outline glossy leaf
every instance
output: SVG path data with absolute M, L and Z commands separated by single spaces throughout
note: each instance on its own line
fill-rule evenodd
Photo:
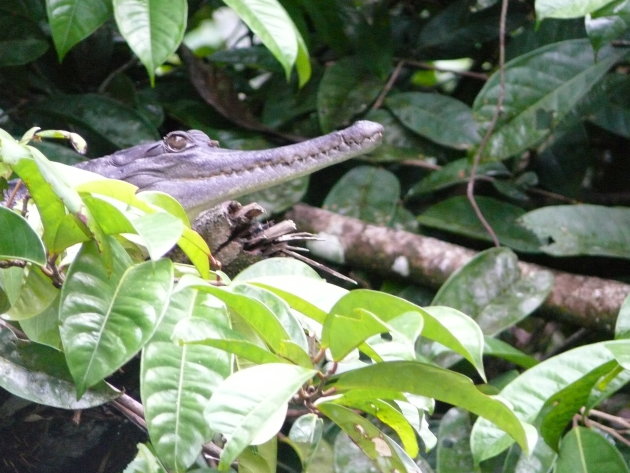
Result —
M 529 450 L 536 438 L 532 427 L 521 422 L 515 414 L 506 404 L 479 391 L 469 378 L 457 373 L 432 365 L 416 362 L 395 362 L 379 363 L 340 374 L 332 380 L 332 384 L 340 394 L 355 389 L 385 389 L 395 392 L 405 392 L 430 397 L 449 404 L 463 408 L 499 426 L 499 432 L 508 432 L 524 450 Z
M 595 431 L 582 427 L 576 427 L 569 432 L 563 440 L 556 465 L 555 473 L 597 473 L 601 472 L 614 473 L 626 473 L 630 471 L 620 452 L 605 438 Z
M 292 67 L 295 63 L 298 74 L 300 85 L 304 85 L 310 76 L 310 64 L 308 64 L 308 53 L 304 42 L 299 32 L 281 4 L 275 0 L 224 0 L 224 3 L 231 7 L 248 26 L 261 40 L 281 64 L 288 79 Z
M 45 249 L 42 241 L 25 219 L 18 214 L 4 207 L 0 206 L 0 226 L 3 230 L 0 236 L 0 259 L 19 259 L 29 261 L 41 265 L 45 265 L 46 261 Z
M 57 298 L 44 310 L 35 316 L 26 319 L 20 320 L 20 327 L 31 341 L 48 346 L 61 351 L 62 345 L 59 330 L 59 292 Z
M 151 336 L 163 316 L 172 287 L 173 269 L 171 260 L 150 261 L 131 266 L 126 253 L 116 244 L 112 244 L 114 260 L 111 272 L 105 268 L 95 242 L 85 244 L 70 267 L 62 292 L 60 307 L 61 335 L 70 370 L 77 385 L 77 391 L 80 396 L 86 389 L 114 371 L 136 354 Z
M 81 398 L 77 400 L 75 387 L 61 352 L 39 344 L 18 340 L 9 329 L 0 326 L 0 369 L 3 374 L 0 378 L 0 386 L 15 395 L 32 402 L 64 409 L 84 409 L 109 402 L 120 394 L 101 382 L 86 392 Z
M 472 111 L 469 106 L 452 97 L 435 93 L 404 92 L 389 96 L 386 102 L 388 108 L 403 124 L 416 133 L 444 146 L 460 149 L 468 149 L 479 142 L 480 138 L 477 129 L 477 123 L 473 120 Z
M 478 473 L 480 470 L 479 466 L 475 465 L 473 459 L 470 449 L 470 434 L 471 426 L 470 415 L 466 412 L 457 408 L 451 408 L 443 416 L 439 426 L 438 437 L 440 439 L 437 449 L 437 473 L 446 473 L 463 472 Z
M 511 204 L 487 197 L 476 196 L 476 201 L 482 212 L 497 235 L 501 243 L 519 251 L 535 253 L 540 251 L 539 247 L 541 243 L 534 233 L 519 225 L 517 219 L 526 213 L 523 209 Z M 416 218 L 423 225 L 486 241 L 492 240 L 476 216 L 466 196 L 457 196 L 442 201 L 432 206 Z
M 378 95 L 382 87 L 382 81 L 373 76 L 359 59 L 352 57 L 342 59 L 327 67 L 320 83 L 317 95 L 317 108 L 320 126 L 323 132 L 330 132 L 337 128 L 349 125 L 355 115 L 365 110 Z
M 512 405 L 514 410 L 520 418 L 526 422 L 533 422 L 539 414 L 545 402 L 555 394 L 594 370 L 614 359 L 613 355 L 607 346 L 611 344 L 628 345 L 628 340 L 603 342 L 582 346 L 548 359 L 529 369 L 505 386 L 499 395 Z M 513 441 L 502 432 L 483 419 L 479 419 L 473 427 L 471 442 L 472 448 L 476 461 L 482 461 L 498 454 L 507 448 Z M 536 385 L 535 391 L 529 388 Z
M 495 335 L 520 321 L 538 308 L 546 298 L 553 285 L 553 276 L 548 271 L 541 271 L 526 275 L 521 274 L 517 257 L 511 250 L 504 248 L 493 248 L 480 253 L 450 276 L 437 293 L 432 304 L 453 307 L 471 316 L 479 325 L 485 335 Z
M 291 445 L 296 451 L 301 461 L 303 469 L 307 470 L 311 461 L 317 450 L 323 435 L 324 425 L 323 420 L 315 414 L 310 413 L 301 416 L 296 419 L 291 426 L 288 437 Z
M 228 352 L 204 345 L 181 345 L 171 340 L 176 326 L 183 321 L 198 320 L 205 322 L 208 328 L 220 331 L 229 327 L 229 318 L 225 308 L 212 297 L 193 289 L 188 289 L 177 293 L 172 297 L 165 316 L 142 353 L 141 375 L 141 393 L 149 434 L 157 455 L 169 470 L 182 472 L 192 465 L 201 452 L 202 445 L 210 438 L 211 433 L 201 413 L 218 385 L 230 374 L 232 359 Z
M 610 3 L 613 0 L 536 0 L 535 5 L 537 17 L 539 21 L 545 18 L 561 18 L 565 19 L 583 17 Z
M 617 74 L 609 74 L 602 83 L 602 87 L 605 99 L 604 103 L 600 106 L 595 108 L 588 117 L 591 122 L 606 130 L 626 138 L 630 138 L 630 84 L 626 81 L 624 76 Z
M 54 286 L 51 278 L 44 274 L 39 267 L 32 265 L 26 268 L 12 267 L 13 268 L 0 269 L 0 284 L 3 288 L 12 307 L 4 313 L 5 317 L 14 320 L 21 320 L 35 316 L 43 312 L 57 297 L 59 293 L 59 289 Z
M 540 248 L 544 251 L 555 256 L 586 255 L 611 256 L 621 258 L 630 258 L 630 209 L 621 207 L 609 207 L 590 205 L 543 206 L 520 217 L 520 221 L 527 228 L 536 234 L 540 240 L 548 243 Z
M 614 0 L 609 2 L 597 11 L 588 12 L 592 14 L 585 18 L 585 25 L 587 33 L 592 44 L 595 49 L 599 49 L 608 42 L 621 36 L 630 26 L 630 2 L 627 0 Z
M 60 61 L 64 58 L 65 54 L 77 43 L 91 34 L 108 19 L 111 13 L 110 1 L 102 0 L 46 0 L 47 13 L 52 36 Z
M 147 70 L 149 76 L 153 84 L 156 68 L 166 61 L 169 56 L 173 54 L 182 41 L 186 27 L 187 17 L 187 0 L 113 0 L 114 15 L 120 32 Z
M 515 348 L 511 345 L 497 338 L 489 337 L 485 337 L 484 355 L 489 355 L 503 359 L 523 368 L 530 368 L 538 364 L 538 360 L 531 356 Z
M 143 444 L 138 444 L 138 451 L 136 456 L 131 463 L 130 462 L 122 473 L 167 473 L 165 469 L 160 465 L 156 457 L 150 449 Z
M 277 276 L 294 276 L 310 278 L 316 281 L 324 281 L 314 269 L 299 260 L 288 258 L 275 257 L 262 260 L 246 268 L 233 278 L 233 282 L 245 282 L 253 280 L 259 280 L 268 276 L 272 277 Z
M 323 207 L 328 210 L 347 216 L 358 218 L 368 222 L 380 225 L 388 225 L 392 220 L 397 203 L 400 197 L 400 185 L 395 175 L 386 170 L 374 167 L 361 166 L 353 169 L 338 180 L 325 199 Z
M 314 375 L 316 371 L 287 364 L 264 364 L 238 371 L 226 379 L 214 393 L 204 412 L 204 417 L 214 432 L 222 433 L 227 439 L 218 468 L 224 468 L 232 463 L 247 445 L 264 443 L 277 433 L 284 422 L 287 408 L 287 403 L 299 388 Z M 279 380 L 274 383 L 269 380 Z M 255 391 L 250 388 L 256 386 Z
M 486 150 L 485 159 L 502 160 L 536 145 L 551 133 L 612 66 L 625 52 L 614 51 L 604 55 L 596 62 L 587 39 L 575 39 L 547 45 L 511 60 L 506 64 L 505 73 L 506 90 L 502 113 Z M 473 108 L 475 117 L 480 123 L 489 124 L 494 113 L 500 88 L 498 71 L 487 82 L 476 98 Z

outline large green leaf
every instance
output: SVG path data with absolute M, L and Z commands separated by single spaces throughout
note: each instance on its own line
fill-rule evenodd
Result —
M 617 61 L 624 55 L 625 51 L 616 50 L 603 55 L 596 63 L 588 39 L 575 39 L 547 45 L 511 60 L 506 64 L 505 71 L 506 92 L 501 114 L 494 132 L 489 141 L 483 158 L 498 160 L 504 159 L 536 145 L 551 133 L 612 66 Z M 476 98 L 473 108 L 476 119 L 487 126 L 491 122 L 501 89 L 498 71 L 487 82 Z
M 630 347 L 628 340 L 602 342 L 579 347 L 548 359 L 529 369 L 505 386 L 499 395 L 513 406 L 514 412 L 523 420 L 527 422 L 533 422 L 539 414 L 545 402 L 558 392 L 607 363 L 615 359 L 608 346 L 613 344 L 628 348 Z M 476 461 L 482 461 L 498 454 L 507 448 L 513 441 L 501 431 L 484 419 L 479 419 L 473 427 L 471 442 L 472 448 Z
M 479 325 L 485 335 L 495 335 L 520 321 L 538 308 L 546 298 L 553 285 L 553 275 L 549 272 L 543 271 L 522 275 L 518 263 L 518 258 L 511 250 L 504 248 L 493 248 L 480 253 L 450 276 L 437 293 L 432 304 L 453 307 L 471 316 Z
M 585 22 L 586 30 L 594 48 L 599 49 L 609 41 L 613 40 L 622 35 L 630 26 L 630 2 L 627 0 L 611 0 L 604 7 L 592 12 L 592 14 L 586 17 Z
M 167 473 L 165 469 L 160 465 L 158 460 L 152 451 L 144 444 L 138 444 L 138 451 L 136 456 L 132 462 L 128 464 L 123 473 Z
M 45 265 L 46 261 L 46 256 L 43 243 L 37 234 L 24 218 L 10 209 L 0 206 L 0 228 L 4 229 L 0 235 L 0 259 L 19 259 L 29 261 L 41 265 Z
M 539 21 L 545 18 L 561 18 L 565 19 L 582 17 L 599 9 L 613 1 L 614 0 L 536 0 L 535 4 L 536 14 Z
M 344 373 L 331 379 L 331 383 L 339 393 L 357 389 L 378 389 L 391 391 L 393 397 L 395 392 L 402 392 L 422 395 L 466 409 L 473 413 L 486 419 L 499 427 L 502 434 L 506 432 L 516 440 L 523 449 L 529 451 L 535 440 L 536 435 L 531 426 L 520 421 L 513 411 L 505 403 L 484 394 L 474 385 L 470 379 L 460 374 L 432 365 L 416 362 L 393 362 L 379 363 Z
M 117 243 L 111 240 L 113 252 L 113 267 L 110 272 L 105 268 L 96 244 L 92 242 L 84 244 L 69 270 L 62 292 L 60 307 L 61 336 L 69 367 L 77 386 L 77 392 L 80 396 L 86 389 L 117 369 L 130 359 L 149 340 L 166 309 L 171 292 L 173 269 L 171 260 L 149 261 L 132 266 L 126 253 Z
M 361 219 L 368 222 L 380 225 L 388 225 L 392 220 L 400 194 L 400 185 L 396 176 L 389 171 L 375 167 L 361 166 L 353 169 L 339 179 L 328 194 L 322 206 L 326 209 L 344 215 Z
M 35 60 L 46 52 L 49 46 L 47 40 L 31 17 L 25 18 L 10 14 L 2 13 L 0 16 L 0 67 L 23 65 Z
M 184 472 L 200 454 L 203 443 L 209 439 L 211 432 L 201 413 L 218 385 L 230 374 L 232 358 L 227 352 L 205 345 L 180 345 L 171 340 L 176 325 L 183 320 L 199 319 L 207 322 L 207 326 L 219 330 L 229 327 L 229 319 L 225 308 L 212 297 L 193 289 L 187 289 L 174 294 L 163 319 L 153 336 L 142 351 L 141 378 L 141 393 L 149 434 L 156 452 L 167 468 L 176 472 Z
M 304 471 L 307 471 L 310 463 L 314 456 L 322 439 L 324 427 L 324 421 L 314 413 L 308 413 L 297 418 L 293 423 L 289 432 L 288 439 L 291 445 L 299 456 Z
M 477 129 L 477 123 L 473 120 L 472 111 L 469 106 L 452 97 L 435 93 L 403 92 L 391 96 L 386 100 L 386 104 L 390 111 L 406 126 L 413 131 L 442 145 L 459 149 L 467 149 L 478 143 L 480 139 Z
M 41 313 L 55 300 L 59 293 L 59 289 L 55 287 L 50 277 L 44 274 L 40 268 L 36 266 L 31 265 L 26 268 L 14 267 L 0 269 L 0 284 L 8 298 L 11 308 L 3 315 L 7 318 L 14 320 L 20 320 L 32 317 Z
M 146 68 L 152 83 L 155 76 L 155 70 L 173 54 L 182 41 L 186 27 L 188 5 L 186 0 L 113 0 L 114 15 L 121 34 Z
M 307 369 L 295 365 L 270 363 L 249 368 L 236 372 L 225 380 L 214 393 L 204 412 L 204 417 L 214 432 L 222 433 L 227 439 L 218 468 L 224 468 L 230 465 L 247 445 L 264 443 L 277 433 L 285 420 L 288 402 L 300 387 L 315 374 L 315 370 Z
M 555 469 L 555 473 L 626 473 L 630 471 L 620 451 L 607 439 L 600 434 L 584 427 L 575 427 L 563 439 Z
M 540 248 L 544 251 L 555 256 L 586 255 L 611 256 L 621 258 L 630 258 L 630 208 L 597 206 L 593 205 L 544 206 L 520 217 L 520 221 L 527 228 L 536 234 L 540 240 L 548 243 Z
M 311 72 L 306 46 L 299 32 L 281 4 L 276 0 L 223 0 L 225 4 L 232 8 L 248 26 L 261 40 L 281 64 L 288 78 L 292 67 L 296 63 L 300 85 L 307 82 Z
M 476 201 L 486 219 L 495 232 L 501 243 L 516 250 L 526 252 L 539 252 L 540 241 L 535 234 L 517 223 L 517 219 L 526 213 L 523 209 L 517 206 L 488 197 L 476 196 Z M 442 201 L 432 206 L 416 218 L 423 225 L 448 231 L 474 238 L 491 241 L 490 236 L 475 214 L 469 201 L 465 196 L 457 196 Z
M 91 34 L 108 19 L 111 13 L 111 3 L 106 0 L 46 0 L 48 19 L 54 43 L 60 60 L 64 58 L 65 54 L 77 43 Z
M 327 67 L 320 82 L 317 97 L 317 107 L 320 126 L 323 132 L 330 132 L 337 128 L 349 125 L 354 116 L 362 112 L 375 100 L 383 86 L 382 81 L 373 76 L 366 68 L 362 61 L 354 57 L 346 57 Z
M 67 367 L 62 353 L 49 347 L 34 343 L 18 340 L 8 328 L 1 326 L 0 331 L 0 370 L 2 374 L 0 378 L 0 386 L 15 395 L 36 403 L 66 409 L 83 409 L 107 403 L 117 397 L 119 393 L 108 387 L 105 383 L 101 383 L 86 392 L 82 398 L 77 401 L 76 394 L 76 389 Z

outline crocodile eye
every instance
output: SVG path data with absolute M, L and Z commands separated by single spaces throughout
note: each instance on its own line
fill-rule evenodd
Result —
M 183 149 L 188 145 L 188 141 L 183 135 L 177 134 L 169 134 L 165 139 L 166 144 L 171 150 L 178 151 Z

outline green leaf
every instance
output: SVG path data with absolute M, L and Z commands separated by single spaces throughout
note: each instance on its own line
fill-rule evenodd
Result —
M 588 117 L 589 121 L 606 130 L 626 138 L 630 138 L 630 85 L 623 75 L 610 73 L 602 83 L 601 88 L 598 88 L 597 92 L 603 92 L 605 100 L 601 106 L 595 108 Z
M 368 420 L 348 408 L 328 402 L 324 402 L 317 405 L 318 409 L 342 429 L 363 452 L 369 459 L 374 460 L 380 472 L 398 472 L 421 473 L 420 469 L 397 445 L 394 441 L 383 433 Z M 349 464 L 341 465 L 338 458 L 336 471 L 348 471 L 348 467 L 356 462 L 349 460 Z M 339 453 L 335 451 L 335 456 L 340 457 Z M 361 471 L 365 471 L 364 467 Z
M 534 233 L 524 228 L 517 223 L 517 219 L 526 213 L 523 209 L 508 203 L 499 201 L 488 197 L 476 196 L 475 199 L 483 214 L 497 235 L 501 243 L 519 251 L 534 253 L 539 252 L 540 241 Z M 432 206 L 416 218 L 423 225 L 486 241 L 492 240 L 476 216 L 468 199 L 464 196 L 457 196 L 442 201 Z
M 20 320 L 20 327 L 31 341 L 48 346 L 60 351 L 62 348 L 62 344 L 59 332 L 59 302 L 56 298 L 45 310 L 35 316 L 26 319 Z
M 596 11 L 592 11 L 590 15 L 586 17 L 585 22 L 586 31 L 593 46 L 596 50 L 604 46 L 606 43 L 619 37 L 630 27 L 630 1 L 626 0 L 614 0 L 609 2 L 604 6 Z
M 77 43 L 91 34 L 108 19 L 111 13 L 110 1 L 102 0 L 46 0 L 46 4 L 49 23 L 53 39 L 60 61 L 64 58 L 65 54 Z
M 219 469 L 228 467 L 248 445 L 264 443 L 278 432 L 285 419 L 288 402 L 300 387 L 315 374 L 314 370 L 287 364 L 264 364 L 239 371 L 227 378 L 214 393 L 204 412 L 204 416 L 213 431 L 222 433 L 227 439 L 219 464 Z M 257 386 L 254 391 L 251 386 Z
M 0 330 L 0 369 L 3 374 L 0 378 L 0 386 L 15 395 L 36 403 L 64 409 L 84 409 L 106 403 L 118 397 L 119 393 L 108 387 L 105 383 L 101 383 L 87 391 L 81 399 L 77 400 L 76 395 L 76 389 L 67 367 L 62 353 L 49 347 L 34 343 L 18 340 L 9 329 L 3 326 Z
M 49 49 L 48 41 L 30 15 L 26 18 L 20 17 L 13 14 L 3 14 L 0 14 L 0 67 L 23 65 L 34 61 L 45 53 Z
M 288 437 L 290 444 L 294 449 L 300 458 L 303 470 L 306 471 L 316 452 L 322 438 L 324 427 L 323 420 L 313 413 L 309 413 L 301 416 L 296 419 L 291 426 Z
M 294 276 L 310 278 L 316 281 L 324 282 L 316 271 L 305 263 L 295 259 L 277 257 L 273 258 L 264 259 L 246 268 L 233 278 L 233 282 L 246 282 L 254 280 L 258 281 L 268 276 Z
M 369 166 L 360 166 L 353 169 L 340 178 L 333 187 L 324 201 L 323 208 L 343 215 L 358 218 L 379 225 L 388 225 L 392 221 L 397 204 L 400 198 L 400 185 L 396 176 L 387 170 Z
M 630 471 L 620 452 L 606 438 L 592 430 L 582 427 L 576 427 L 569 432 L 562 441 L 561 447 L 555 469 L 555 473 L 626 473 Z
M 462 158 L 447 164 L 440 169 L 433 172 L 412 186 L 407 193 L 407 196 L 415 196 L 437 191 L 456 184 L 467 182 L 470 176 L 471 162 L 466 158 Z M 509 175 L 509 171 L 502 163 L 494 162 L 488 162 L 479 164 L 476 172 L 477 176 L 493 176 L 500 175 L 504 176 Z
M 626 339 L 630 338 L 630 295 L 628 295 L 623 302 L 616 320 L 615 331 L 615 339 Z
M 531 356 L 515 348 L 499 339 L 491 337 L 485 337 L 484 355 L 494 356 L 505 360 L 524 368 L 530 368 L 538 364 L 538 360 Z
M 0 236 L 0 259 L 19 259 L 29 261 L 41 265 L 46 265 L 46 256 L 43 243 L 37 234 L 24 218 L 10 209 L 0 206 L 0 226 L 3 230 Z
M 145 417 L 152 444 L 158 456 L 169 470 L 182 472 L 192 465 L 200 453 L 203 445 L 211 436 L 211 431 L 201 414 L 217 386 L 231 373 L 232 357 L 225 351 L 203 345 L 179 345 L 170 340 L 176 327 L 181 321 L 199 320 L 205 322 L 207 327 L 219 331 L 229 327 L 229 318 L 225 308 L 212 297 L 193 289 L 186 289 L 173 295 L 163 319 L 149 342 L 143 349 L 141 367 L 141 396 L 145 410 Z
M 118 244 L 111 240 L 113 252 L 113 269 L 107 272 L 95 243 L 91 242 L 84 244 L 70 268 L 62 291 L 60 309 L 61 335 L 70 370 L 77 385 L 77 392 L 79 396 L 89 387 L 113 372 L 130 359 L 149 340 L 166 309 L 172 287 L 173 269 L 171 260 L 149 261 L 131 267 L 128 256 Z
M 504 248 L 493 248 L 480 253 L 451 275 L 436 294 L 432 304 L 453 307 L 471 316 L 479 325 L 485 335 L 495 335 L 526 317 L 542 304 L 553 286 L 553 277 L 550 272 L 542 271 L 522 275 L 518 263 L 518 258 L 511 250 Z
M 418 134 L 444 146 L 460 149 L 468 149 L 479 143 L 480 139 L 477 129 L 477 123 L 473 120 L 472 111 L 467 105 L 452 97 L 435 93 L 404 92 L 389 96 L 385 103 L 389 110 L 406 126 Z
M 173 54 L 182 41 L 186 27 L 188 5 L 186 0 L 113 0 L 114 15 L 118 28 L 130 47 L 146 68 L 152 84 L 155 76 L 155 70 Z
M 527 213 L 520 218 L 520 222 L 528 229 L 535 233 L 540 240 L 549 243 L 541 247 L 544 252 L 558 256 L 583 255 L 610 256 L 621 258 L 630 258 L 630 208 L 597 206 L 593 205 L 567 205 L 563 206 L 550 206 L 537 209 Z
M 612 2 L 612 0 L 536 0 L 535 5 L 536 13 L 538 21 L 548 18 L 558 18 L 565 19 L 582 17 L 599 9 Z
M 366 110 L 369 105 L 375 100 L 381 90 L 383 83 L 369 72 L 362 61 L 355 57 L 346 57 L 327 67 L 320 82 L 317 97 L 317 106 L 320 128 L 326 133 L 340 127 L 349 125 L 355 116 Z
M 505 403 L 484 394 L 474 385 L 470 379 L 460 374 L 435 366 L 417 362 L 402 361 L 379 363 L 355 370 L 343 373 L 331 380 L 338 393 L 342 393 L 355 389 L 385 389 L 395 392 L 404 392 L 425 396 L 463 408 L 495 424 L 515 439 L 524 450 L 528 451 L 535 440 L 535 434 L 532 427 L 521 422 L 511 409 Z
M 0 286 L 2 286 L 12 307 L 4 314 L 6 318 L 13 320 L 20 320 L 32 317 L 41 313 L 53 303 L 59 293 L 59 289 L 54 286 L 51 278 L 45 275 L 40 268 L 32 265 L 25 268 L 13 267 L 4 269 L 0 269 Z
M 437 473 L 446 473 L 465 472 L 476 473 L 480 472 L 480 468 L 474 464 L 473 458 L 470 449 L 470 439 L 471 423 L 469 413 L 461 409 L 455 408 L 451 408 L 445 413 L 440 422 L 439 426 L 438 437 L 440 441 L 437 448 Z
M 248 26 L 260 39 L 282 65 L 288 79 L 292 66 L 296 63 L 300 86 L 307 82 L 311 71 L 305 44 L 299 32 L 281 4 L 276 0 L 223 0 L 225 4 L 232 8 Z
M 526 422 L 533 422 L 537 417 L 546 401 L 561 390 L 585 376 L 592 371 L 613 360 L 614 356 L 608 347 L 616 343 L 621 347 L 629 345 L 627 340 L 621 340 L 596 343 L 579 347 L 548 359 L 529 369 L 506 385 L 500 393 L 500 397 L 510 403 L 519 418 Z M 490 458 L 500 453 L 508 447 L 513 442 L 506 435 L 484 419 L 479 419 L 473 427 L 471 442 L 473 453 L 477 462 Z M 530 388 L 536 386 L 535 390 Z
M 501 114 L 485 152 L 484 159 L 502 160 L 536 145 L 553 132 L 567 115 L 573 111 L 578 103 L 606 73 L 615 62 L 622 58 L 625 52 L 616 50 L 608 54 L 600 54 L 601 58 L 596 63 L 588 39 L 575 39 L 547 45 L 511 60 L 506 64 L 505 71 L 506 92 Z M 501 89 L 498 71 L 487 82 L 476 98 L 473 107 L 475 118 L 487 127 L 491 122 Z

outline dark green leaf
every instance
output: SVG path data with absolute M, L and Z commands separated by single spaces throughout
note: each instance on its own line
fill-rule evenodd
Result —
M 31 341 L 52 347 L 57 350 L 62 350 L 62 345 L 59 330 L 59 300 L 55 299 L 44 311 L 35 316 L 20 321 L 20 327 L 26 334 Z
M 499 339 L 491 337 L 485 337 L 484 355 L 494 356 L 505 360 L 524 368 L 530 368 L 538 364 L 538 360 L 527 354 L 515 348 Z
M 550 206 L 537 209 L 520 216 L 519 222 L 528 229 L 535 233 L 540 240 L 548 243 L 540 248 L 547 253 L 558 256 L 583 255 L 611 256 L 621 258 L 630 258 L 630 208 L 589 205 L 567 205 L 563 206 Z
M 534 233 L 524 228 L 518 224 L 517 219 L 526 213 L 522 208 L 487 197 L 477 196 L 475 198 L 483 214 L 497 235 L 501 243 L 518 251 L 535 253 L 539 251 L 540 242 Z M 466 196 L 456 196 L 440 202 L 434 205 L 417 217 L 419 222 L 423 225 L 449 231 L 466 236 L 487 241 L 492 240 L 476 216 Z
M 511 250 L 504 248 L 493 248 L 480 253 L 450 276 L 437 293 L 432 304 L 453 307 L 473 317 L 486 335 L 494 335 L 517 323 L 538 308 L 546 298 L 553 285 L 553 277 L 550 272 L 542 271 L 522 276 L 518 263 L 518 258 Z
M 586 17 L 585 22 L 586 30 L 593 46 L 596 50 L 600 48 L 610 41 L 615 39 L 622 35 L 630 26 L 630 2 L 627 0 L 615 0 L 609 2 L 599 10 L 591 12 L 592 14 Z
M 619 450 L 600 434 L 584 427 L 576 427 L 570 431 L 562 441 L 558 459 L 556 464 L 555 473 L 628 473 L 629 469 Z
M 368 222 L 380 225 L 388 225 L 392 220 L 400 194 L 400 185 L 395 175 L 388 171 L 376 167 L 360 166 L 346 173 L 335 185 L 327 196 L 324 202 L 324 208 L 343 215 L 359 218 Z
M 47 12 L 53 40 L 60 60 L 64 58 L 65 54 L 77 43 L 91 34 L 108 19 L 111 13 L 111 5 L 109 1 L 103 0 L 46 0 Z
M 41 32 L 37 25 L 29 18 L 24 18 L 12 15 L 2 14 L 0 17 L 0 67 L 23 65 L 35 60 L 46 52 L 48 48 L 48 44 L 45 37 Z
M 19 259 L 29 261 L 41 265 L 46 265 L 46 256 L 43 243 L 37 234 L 23 217 L 5 207 L 0 206 L 0 226 L 3 230 L 0 234 L 0 259 Z
M 187 21 L 187 0 L 113 0 L 114 15 L 121 34 L 146 68 L 152 84 L 154 80 L 155 70 L 173 53 L 182 41 Z
M 351 57 L 346 57 L 327 67 L 319 86 L 317 104 L 320 127 L 325 132 L 330 132 L 339 127 L 347 126 L 352 121 L 353 117 L 364 111 L 378 95 L 382 87 L 382 81 L 370 74 L 359 59 Z
M 459 149 L 468 149 L 479 142 L 479 135 L 477 129 L 477 123 L 473 120 L 472 111 L 467 105 L 449 96 L 433 93 L 406 92 L 393 95 L 386 100 L 386 104 L 390 111 L 406 126 L 413 131 L 442 145 Z
M 49 347 L 29 342 L 19 341 L 7 327 L 0 327 L 0 369 L 3 374 L 0 378 L 0 386 L 15 395 L 40 404 L 66 409 L 83 409 L 103 404 L 115 398 L 120 394 L 102 383 L 89 390 L 78 401 L 76 397 L 76 389 L 69 373 L 62 353 Z
M 437 449 L 437 473 L 447 473 L 464 472 L 477 473 L 481 470 L 473 461 L 472 454 L 470 450 L 470 434 L 471 426 L 470 415 L 461 409 L 455 408 L 451 408 L 444 415 L 440 423 L 438 434 L 439 441 Z
M 506 90 L 502 111 L 494 132 L 489 141 L 485 156 L 486 159 L 502 160 L 536 145 L 551 133 L 612 66 L 617 61 L 624 55 L 625 51 L 614 51 L 608 54 L 600 54 L 601 58 L 595 63 L 593 52 L 587 40 L 576 39 L 548 45 L 513 59 L 506 64 L 505 74 Z M 500 92 L 499 74 L 495 73 L 487 82 L 476 98 L 473 109 L 476 119 L 486 125 L 490 123 L 496 108 L 497 99 Z

